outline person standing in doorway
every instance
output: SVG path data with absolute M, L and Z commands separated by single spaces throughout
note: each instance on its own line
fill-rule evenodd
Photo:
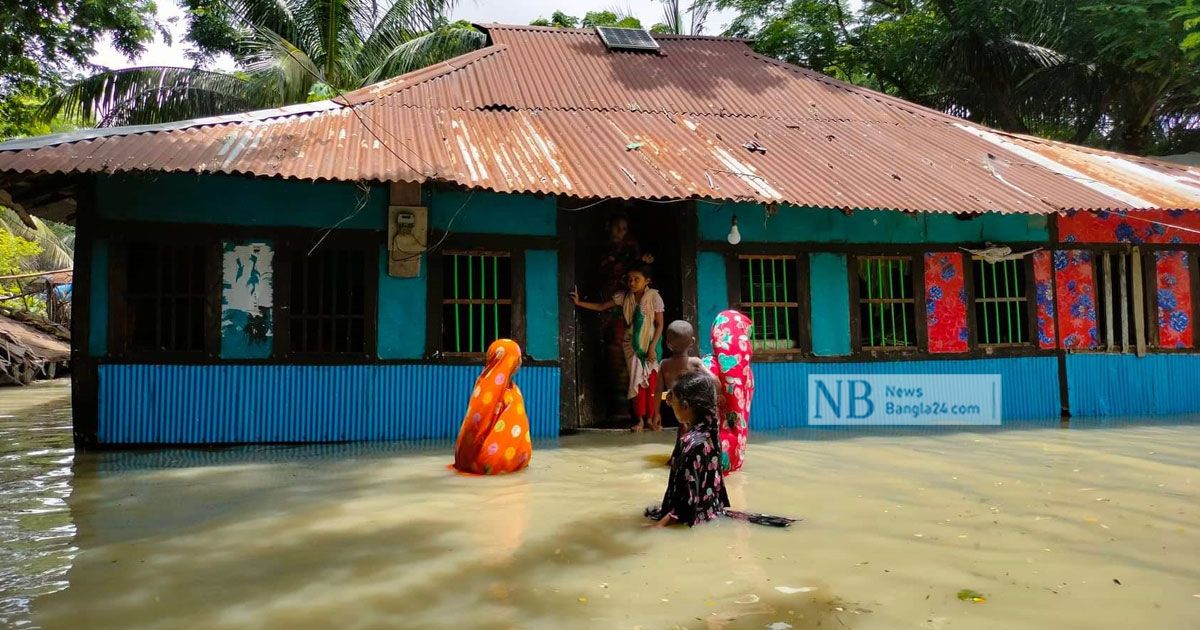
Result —
M 653 256 L 642 252 L 638 239 L 630 232 L 628 217 L 622 213 L 615 213 L 606 221 L 607 240 L 600 264 L 601 277 L 604 283 L 605 295 L 612 295 L 626 288 L 628 273 L 643 264 L 652 264 L 654 260 Z
M 633 404 L 633 414 L 637 420 L 631 430 L 640 431 L 648 426 L 652 430 L 660 430 L 658 386 L 659 358 L 661 354 L 661 343 L 664 324 L 664 303 L 658 292 L 650 286 L 652 282 L 652 273 L 648 264 L 628 272 L 628 289 L 616 292 L 609 301 L 602 303 L 581 301 L 577 288 L 569 295 L 577 307 L 598 312 L 619 308 L 625 325 L 623 348 L 628 371 L 627 396 Z
M 615 212 L 606 219 L 604 244 L 599 263 L 599 278 L 603 297 L 611 296 L 626 289 L 628 281 L 628 273 L 642 264 L 650 264 L 654 262 L 653 256 L 642 252 L 639 241 L 632 232 L 628 216 L 622 212 Z M 623 347 L 626 325 L 621 313 L 611 309 L 600 314 L 600 318 L 607 369 L 601 372 L 609 408 L 618 411 L 614 415 L 620 418 L 626 417 L 624 401 L 628 379 L 626 362 Z

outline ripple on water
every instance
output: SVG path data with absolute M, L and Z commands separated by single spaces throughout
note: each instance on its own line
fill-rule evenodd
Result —
M 0 625 L 27 627 L 33 625 L 29 607 L 35 598 L 61 590 L 67 586 L 66 575 L 76 551 L 74 544 L 75 529 L 66 501 L 71 491 L 71 468 L 73 461 L 69 391 L 66 380 L 36 384 L 25 388 L 0 387 L 0 542 Z
M 537 446 L 529 471 L 501 478 L 465 478 L 448 472 L 449 446 L 384 444 L 165 450 L 81 455 L 71 468 L 65 410 L 16 411 L 0 409 L 21 418 L 26 430 L 4 424 L 3 482 L 20 517 L 0 523 L 4 536 L 19 536 L 20 550 L 6 551 L 4 587 L 3 615 L 52 627 L 232 628 L 293 626 L 531 628 L 1009 628 L 1186 627 L 1200 616 L 1200 529 L 1200 426 L 1192 419 L 1181 422 L 1044 424 L 983 431 L 809 431 L 753 435 L 746 468 L 728 481 L 734 506 L 805 518 L 788 532 L 727 521 L 687 530 L 642 529 L 641 509 L 662 497 L 670 435 L 580 435 Z M 979 601 L 958 599 L 963 591 L 980 593 Z

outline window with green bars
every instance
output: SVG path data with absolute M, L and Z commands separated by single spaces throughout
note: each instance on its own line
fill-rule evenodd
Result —
M 512 321 L 513 289 L 511 256 L 507 253 L 451 252 L 444 255 L 443 278 L 442 350 L 450 354 L 484 354 L 493 340 L 511 337 Z
M 740 292 L 741 310 L 749 316 L 753 322 L 752 347 L 760 351 L 778 351 L 796 349 L 798 345 L 800 318 L 797 284 L 798 270 L 796 256 L 769 256 L 739 256 L 739 262 L 741 283 Z
M 864 256 L 857 259 L 859 322 L 859 336 L 861 349 L 904 349 L 917 347 L 916 292 L 914 282 L 914 264 L 912 258 L 905 256 Z
M 1008 260 L 991 263 L 975 257 L 972 261 L 973 271 L 974 307 L 976 338 L 977 345 L 990 347 L 1028 345 L 1032 340 L 1027 292 L 1027 271 L 1025 260 Z

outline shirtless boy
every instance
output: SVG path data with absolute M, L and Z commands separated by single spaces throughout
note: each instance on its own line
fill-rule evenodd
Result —
M 671 354 L 670 358 L 663 360 L 660 365 L 660 370 L 663 392 L 668 391 L 672 388 L 679 377 L 686 373 L 695 372 L 708 373 L 701 359 L 693 355 L 696 340 L 693 327 L 687 322 L 683 320 L 675 320 L 668 325 L 665 334 L 666 345 Z

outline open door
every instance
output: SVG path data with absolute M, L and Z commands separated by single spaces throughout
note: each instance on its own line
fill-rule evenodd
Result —
M 636 241 L 642 253 L 652 255 L 653 286 L 662 296 L 665 308 L 664 323 L 683 318 L 695 320 L 695 226 L 693 204 L 689 202 L 666 204 L 635 201 L 611 200 L 579 211 L 574 216 L 574 280 L 584 300 L 599 302 L 608 301 L 612 278 L 607 277 L 602 261 L 615 246 L 611 235 L 614 221 L 627 221 L 628 238 Z M 564 369 L 573 370 L 576 389 L 578 428 L 623 428 L 631 425 L 626 389 L 627 378 L 618 327 L 614 325 L 620 314 L 615 312 L 606 316 L 578 309 L 574 314 L 575 355 L 564 359 Z M 691 286 L 684 280 L 691 277 Z

